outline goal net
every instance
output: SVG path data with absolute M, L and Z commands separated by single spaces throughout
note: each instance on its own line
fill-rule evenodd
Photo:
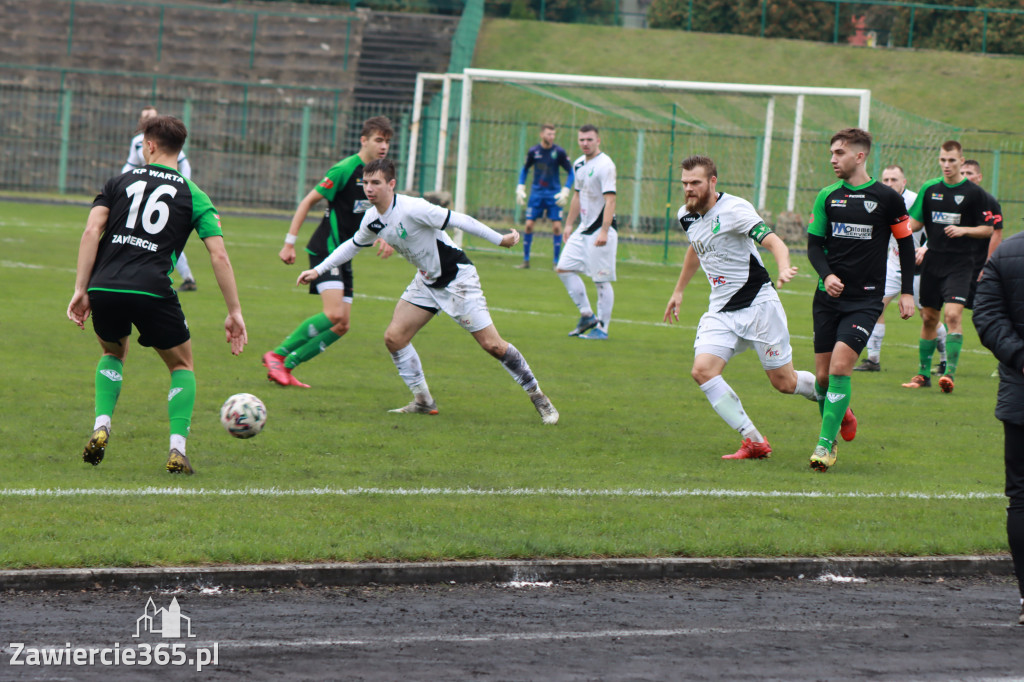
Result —
M 433 114 L 422 113 L 421 156 L 407 159 L 405 188 L 413 191 L 448 189 L 454 194 L 454 207 L 501 227 L 522 221 L 522 210 L 515 203 L 513 191 L 528 148 L 537 143 L 540 124 L 549 122 L 558 128 L 556 141 L 574 160 L 579 154 L 576 138 L 577 127 L 589 122 L 600 129 L 601 147 L 616 163 L 618 176 L 617 209 L 620 260 L 680 263 L 687 243 L 674 217 L 683 200 L 678 165 L 685 156 L 698 153 L 710 155 L 719 164 L 719 189 L 750 199 L 771 223 L 784 211 L 808 212 L 817 190 L 833 181 L 827 157 L 828 140 L 839 127 L 868 126 L 870 95 L 868 90 L 662 81 L 468 69 L 462 74 L 432 75 L 433 90 L 426 84 L 417 103 L 427 103 L 433 94 Z M 439 119 L 450 119 L 447 132 L 438 136 Z M 448 117 L 437 104 L 439 99 L 448 103 Z M 538 221 L 537 231 L 550 230 L 550 225 Z M 450 86 L 450 96 L 442 97 L 444 86 Z

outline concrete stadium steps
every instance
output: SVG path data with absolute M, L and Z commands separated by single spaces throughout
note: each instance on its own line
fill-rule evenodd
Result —
M 373 12 L 364 30 L 354 93 L 357 101 L 392 102 L 396 101 L 411 102 L 417 73 L 421 71 L 446 72 L 449 64 L 452 37 L 458 24 L 458 17 L 454 17 L 401 13 Z
M 352 12 L 327 6 L 274 3 L 249 3 L 243 9 L 269 12 L 255 20 L 251 11 L 226 11 L 222 3 L 178 3 L 164 10 L 160 40 L 161 13 L 159 5 L 121 5 L 85 2 L 75 3 L 69 52 L 68 25 L 72 21 L 71 4 L 66 0 L 0 0 L 0 63 L 142 72 L 215 79 L 353 89 L 363 30 L 369 13 L 365 11 Z

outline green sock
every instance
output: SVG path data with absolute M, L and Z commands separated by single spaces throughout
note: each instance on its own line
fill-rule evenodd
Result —
M 919 374 L 928 377 L 931 371 L 932 358 L 935 351 L 937 342 L 936 339 L 927 340 L 922 338 L 919 341 L 919 359 L 920 363 L 919 370 Z
M 329 329 L 308 340 L 308 341 L 297 349 L 288 354 L 284 363 L 286 368 L 293 369 L 300 364 L 309 360 L 325 351 L 327 347 L 342 337 Z
M 815 391 L 818 397 L 817 401 L 818 405 L 819 411 L 820 416 L 824 417 L 824 406 L 826 390 L 815 379 Z
M 321 312 L 307 319 L 298 326 L 274 351 L 278 355 L 285 356 L 300 348 L 308 342 L 333 326 L 326 314 Z
M 98 362 L 95 379 L 95 416 L 99 417 L 103 415 L 112 416 L 120 393 L 123 381 L 123 364 L 121 360 L 111 355 L 103 355 Z
M 168 412 L 170 423 L 170 435 L 179 435 L 186 438 L 189 434 L 196 394 L 196 384 L 194 371 L 189 370 L 176 370 L 171 373 L 171 382 L 168 397 Z
M 824 410 L 819 440 L 819 444 L 829 449 L 835 441 L 845 414 L 850 404 L 851 380 L 850 376 L 830 375 L 828 389 L 824 403 Z
M 947 357 L 946 374 L 952 378 L 954 377 L 963 345 L 963 333 L 954 334 L 950 332 L 947 336 L 946 346 L 947 348 Z

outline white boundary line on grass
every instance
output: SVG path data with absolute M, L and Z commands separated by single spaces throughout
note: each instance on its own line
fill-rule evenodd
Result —
M 762 491 L 719 489 L 683 489 L 665 490 L 643 489 L 515 488 L 447 488 L 443 487 L 395 488 L 362 487 L 344 488 L 323 487 L 294 489 L 271 487 L 219 488 L 213 489 L 150 486 L 138 488 L 0 488 L 0 498 L 63 497 L 95 496 L 102 497 L 142 497 L 146 496 L 185 497 L 304 497 L 327 496 L 339 497 L 356 496 L 417 497 L 449 496 L 482 497 L 669 498 L 703 497 L 714 498 L 809 499 L 893 499 L 930 501 L 935 500 L 991 500 L 1004 498 L 1003 494 L 994 492 L 944 493 L 894 492 Z

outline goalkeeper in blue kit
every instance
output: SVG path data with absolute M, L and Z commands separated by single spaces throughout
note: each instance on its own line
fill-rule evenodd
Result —
M 568 203 L 574 178 L 572 165 L 564 149 L 554 143 L 556 128 L 551 124 L 542 124 L 540 134 L 540 142 L 529 149 L 516 188 L 516 201 L 521 206 L 526 205 L 526 216 L 523 239 L 524 260 L 517 268 L 529 269 L 534 224 L 537 219 L 546 217 L 552 222 L 553 242 L 553 262 L 558 263 L 562 242 L 562 208 Z M 527 202 L 526 181 L 531 166 L 534 170 L 534 179 Z M 565 169 L 567 176 L 564 186 L 560 181 L 559 168 Z

